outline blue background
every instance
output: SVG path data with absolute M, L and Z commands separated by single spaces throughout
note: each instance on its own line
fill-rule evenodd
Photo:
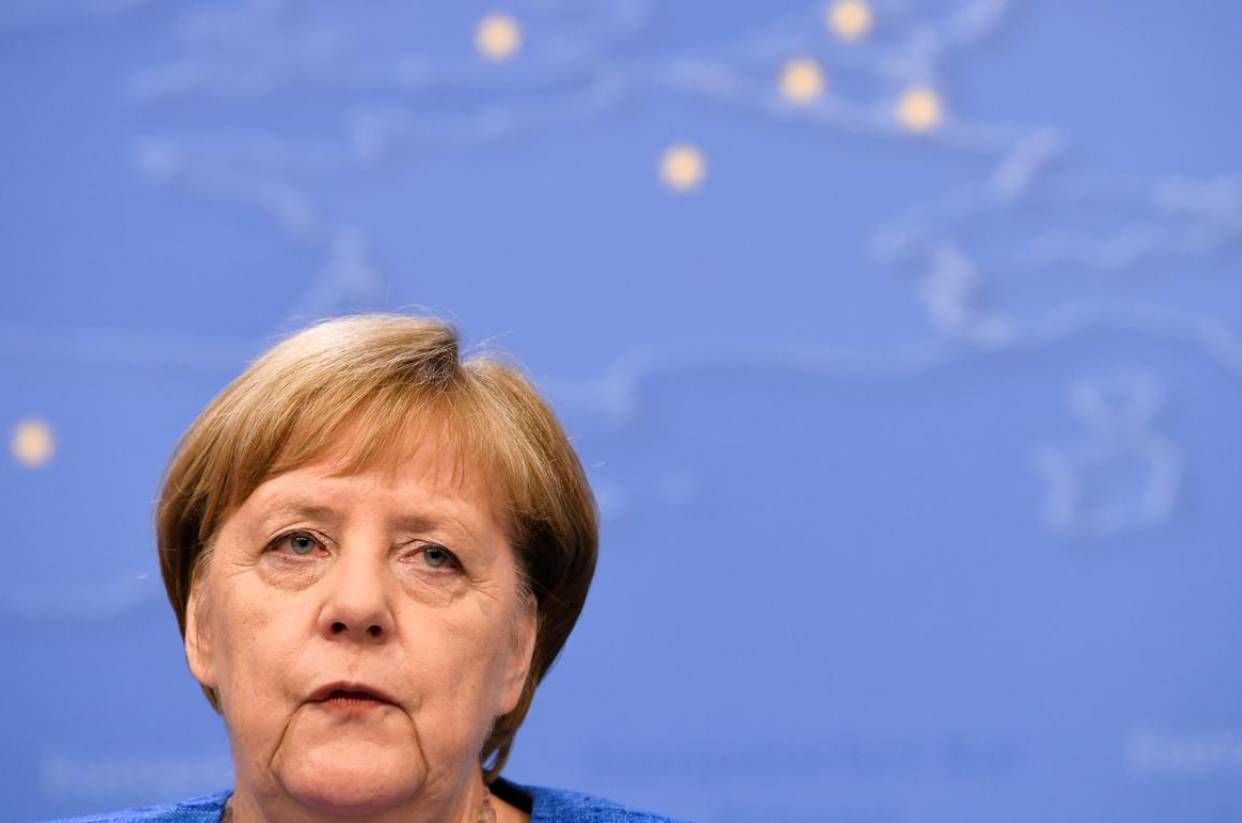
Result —
M 1233 2 L 870 2 L 875 27 L 855 43 L 830 33 L 823 5 L 792 2 L 205 2 L 145 0 L 4 0 L 0 5 L 0 421 L 6 434 L 1 480 L 4 819 L 23 820 L 176 798 L 230 785 L 224 730 L 189 676 L 155 563 L 150 524 L 158 477 L 176 439 L 209 399 L 273 341 L 319 317 L 365 309 L 428 311 L 454 319 L 466 338 L 513 352 L 555 405 L 587 466 L 604 515 L 600 568 L 582 619 L 519 735 L 508 777 L 578 789 L 699 821 L 1242 821 L 1242 505 L 1242 243 L 1242 10 Z M 501 62 L 475 52 L 474 29 L 487 12 L 505 12 L 521 26 L 521 49 Z M 934 88 L 944 108 L 936 129 L 911 133 L 892 113 L 909 87 Z M 795 57 L 818 61 L 827 91 L 803 106 L 780 94 L 781 68 Z M 661 182 L 662 153 L 685 142 L 698 147 L 707 174 L 684 193 Z M 36 420 L 55 438 L 49 460 L 22 460 L 18 441 Z

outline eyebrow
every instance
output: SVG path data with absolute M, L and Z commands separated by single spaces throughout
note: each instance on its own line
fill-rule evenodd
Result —
M 265 525 L 278 517 L 294 515 L 301 517 L 326 519 L 339 518 L 338 512 L 330 506 L 300 501 L 283 501 L 263 510 L 260 517 L 260 522 Z
M 329 505 L 297 500 L 287 500 L 278 502 L 263 512 L 259 523 L 265 526 L 278 517 L 292 516 L 339 521 L 342 516 L 338 510 Z M 451 533 L 462 533 L 469 538 L 473 536 L 472 531 L 454 519 L 442 519 L 426 513 L 405 513 L 394 518 L 390 525 L 400 531 L 434 531 L 438 529 Z

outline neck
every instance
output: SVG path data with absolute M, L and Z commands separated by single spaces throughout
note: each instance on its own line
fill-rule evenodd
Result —
M 454 796 L 443 798 L 418 795 L 407 802 L 368 814 L 345 814 L 307 807 L 284 791 L 258 792 L 240 779 L 235 791 L 226 804 L 221 823 L 334 823 L 341 821 L 352 823 L 506 823 L 530 819 L 491 794 L 482 780 L 482 771 L 476 768 Z

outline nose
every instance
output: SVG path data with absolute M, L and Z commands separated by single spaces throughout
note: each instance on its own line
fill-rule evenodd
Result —
M 384 643 L 393 631 L 393 619 L 385 583 L 385 551 L 374 551 L 363 544 L 356 542 L 342 548 L 326 580 L 327 590 L 320 618 L 320 632 L 330 640 L 349 640 L 373 643 Z

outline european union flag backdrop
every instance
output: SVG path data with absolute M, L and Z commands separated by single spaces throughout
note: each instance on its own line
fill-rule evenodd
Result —
M 4 819 L 20 820 L 169 800 L 231 785 L 224 729 L 190 677 L 156 564 L 151 527 L 158 477 L 178 437 L 208 400 L 275 340 L 321 317 L 373 309 L 437 314 L 457 323 L 466 341 L 512 352 L 557 409 L 587 468 L 603 514 L 599 571 L 579 627 L 537 697 L 505 774 L 518 781 L 579 789 L 696 821 L 975 822 L 1242 821 L 1242 93 L 1242 6 L 1230 1 L 1161 2 L 499 0 L 492 2 L 225 0 L 3 0 L 0 4 L 0 380 L 4 743 L 0 750 Z

